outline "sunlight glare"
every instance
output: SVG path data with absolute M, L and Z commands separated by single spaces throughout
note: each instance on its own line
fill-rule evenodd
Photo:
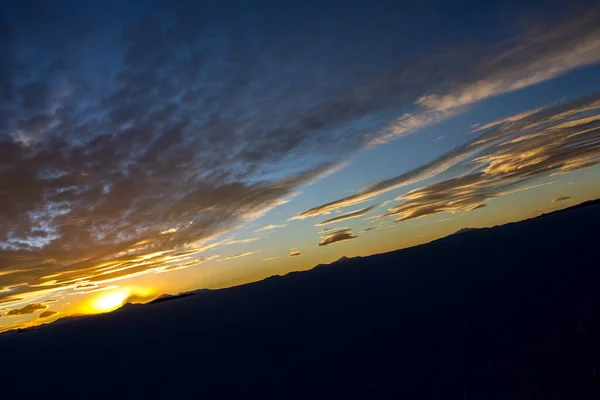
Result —
M 129 291 L 115 291 L 117 292 L 112 292 L 101 295 L 93 300 L 91 304 L 92 308 L 97 312 L 106 312 L 111 311 L 121 306 L 125 302 L 129 295 Z

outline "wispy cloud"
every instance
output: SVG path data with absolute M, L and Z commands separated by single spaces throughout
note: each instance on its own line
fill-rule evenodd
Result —
M 421 108 L 415 113 L 407 113 L 383 130 L 383 134 L 373 139 L 373 143 L 382 143 L 395 136 L 404 135 L 426 126 L 434 124 L 464 111 L 466 107 L 486 99 L 528 87 L 557 77 L 580 67 L 596 64 L 600 61 L 600 29 L 598 24 L 600 13 L 600 8 L 596 7 L 589 10 L 579 18 L 554 26 L 550 29 L 541 29 L 534 33 L 528 33 L 517 39 L 515 46 L 495 55 L 479 65 L 479 71 L 472 71 L 474 79 L 453 85 L 453 90 L 440 93 L 425 94 L 417 99 L 416 104 Z M 497 124 L 510 122 L 509 118 L 480 126 L 477 130 L 487 129 Z M 528 115 L 520 114 L 513 117 L 519 119 Z
M 248 256 L 256 253 L 262 251 L 260 250 L 254 250 L 256 251 L 252 251 L 243 253 L 236 254 L 218 259 L 216 260 L 219 261 L 226 261 L 239 258 Z
M 244 244 L 251 243 L 256 241 L 260 239 L 256 237 L 256 238 L 236 239 L 226 240 L 221 242 L 217 242 L 216 245 L 217 246 L 231 245 Z
M 269 261 L 277 259 L 278 259 L 282 258 L 278 256 L 272 256 L 274 257 L 263 258 L 262 261 Z
M 373 205 L 368 207 L 347 213 L 338 216 L 333 218 L 328 219 L 324 221 L 317 223 L 316 226 L 321 226 L 330 224 L 349 219 L 357 218 L 362 216 L 374 209 L 378 205 Z
M 270 224 L 256 230 L 254 231 L 257 232 L 262 232 L 269 231 L 287 226 L 286 224 Z
M 569 196 L 557 196 L 552 199 L 551 203 L 556 203 L 568 200 L 572 197 Z
M 369 227 L 363 229 L 358 232 L 360 233 L 365 233 L 370 232 L 375 230 L 389 228 L 395 226 L 395 223 L 385 223 L 387 224 L 383 224 Z
M 485 200 L 511 193 L 532 181 L 552 174 L 565 173 L 596 165 L 600 158 L 600 120 L 590 117 L 589 112 L 597 112 L 600 106 L 599 96 L 591 96 L 574 101 L 520 114 L 520 118 L 505 118 L 468 143 L 423 166 L 402 174 L 394 178 L 382 181 L 357 194 L 313 208 L 300 214 L 299 219 L 319 215 L 373 198 L 383 193 L 436 176 L 461 163 L 469 164 L 474 169 L 471 173 L 415 189 L 397 198 L 404 203 L 392 207 L 384 216 L 396 217 L 398 221 L 402 221 L 446 211 L 455 212 L 465 212 L 482 207 Z

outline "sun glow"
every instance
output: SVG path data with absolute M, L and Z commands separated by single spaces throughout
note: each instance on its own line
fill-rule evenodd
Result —
M 107 312 L 116 309 L 122 305 L 126 301 L 130 294 L 129 290 L 120 290 L 107 293 L 104 293 L 97 297 L 93 299 L 90 305 L 91 311 L 96 312 Z

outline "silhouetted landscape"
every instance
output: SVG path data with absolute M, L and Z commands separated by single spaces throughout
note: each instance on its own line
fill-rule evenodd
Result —
M 116 312 L 42 326 L 25 332 L 13 331 L 0 335 L 1 375 L 4 383 L 2 398 L 128 398 L 387 399 L 513 399 L 598 398 L 600 382 L 600 308 L 598 256 L 600 207 L 599 200 L 524 221 L 491 228 L 469 230 L 419 246 L 367 257 L 347 258 L 328 265 L 231 288 L 165 296 L 147 305 L 127 305 Z

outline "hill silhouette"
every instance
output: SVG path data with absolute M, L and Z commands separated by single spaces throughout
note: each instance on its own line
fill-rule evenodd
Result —
M 453 233 L 452 235 L 458 235 L 478 230 L 480 228 L 474 228 L 464 227 Z
M 207 291 L 201 296 L 182 296 L 148 306 L 125 308 L 115 312 L 20 333 L 10 332 L 0 336 L 0 375 L 5 383 L 2 394 L 8 399 L 27 393 L 29 397 L 116 399 L 144 398 L 369 399 L 563 399 L 599 398 L 600 372 L 600 304 L 598 256 L 600 205 L 596 202 L 516 223 L 454 235 L 412 248 L 366 257 L 345 258 L 326 267 L 274 277 L 257 282 L 226 289 Z M 50 367 L 39 370 L 43 360 Z
M 176 295 L 167 294 L 163 294 L 157 298 L 145 304 L 155 304 L 170 301 L 187 297 L 195 295 L 195 293 L 193 292 L 187 292 L 183 293 L 180 293 Z

